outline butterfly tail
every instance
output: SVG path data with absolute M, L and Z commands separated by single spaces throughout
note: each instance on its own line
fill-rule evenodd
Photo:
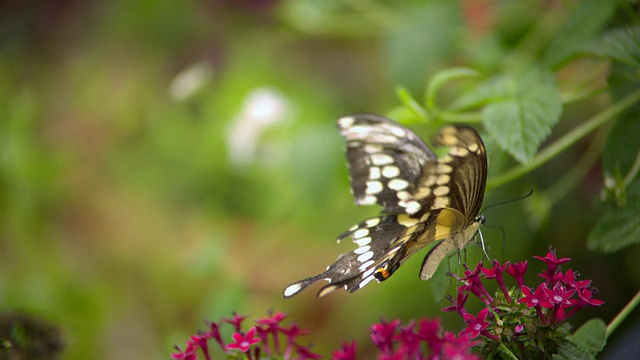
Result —
M 307 278 L 291 284 L 286 287 L 283 293 L 283 298 L 289 298 L 294 296 L 311 285 L 318 281 L 327 279 L 326 272 L 321 274 Z

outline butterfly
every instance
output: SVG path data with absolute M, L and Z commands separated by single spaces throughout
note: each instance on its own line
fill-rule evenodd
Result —
M 447 153 L 439 158 L 412 130 L 380 115 L 362 113 L 339 118 L 337 122 L 340 133 L 346 139 L 346 156 L 352 193 L 358 205 L 380 205 L 382 210 L 379 216 L 364 220 L 337 237 L 339 241 L 349 237 L 356 245 L 356 249 L 341 256 L 322 273 L 296 282 L 286 287 L 283 293 L 285 298 L 292 297 L 319 280 L 326 280 L 329 284 L 320 289 L 318 296 L 323 296 L 339 288 L 353 293 L 375 279 L 379 282 L 387 279 L 412 255 L 428 245 L 433 245 L 423 260 L 419 279 L 426 280 L 431 278 L 444 258 L 454 251 L 459 251 L 472 241 L 485 218 L 478 215 L 484 196 L 487 172 L 486 150 L 481 138 L 473 128 L 466 126 L 444 126 L 436 140 L 437 145 L 445 147 Z

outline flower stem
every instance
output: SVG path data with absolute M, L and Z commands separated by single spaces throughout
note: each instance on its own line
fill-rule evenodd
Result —
M 635 309 L 640 302 L 640 292 L 639 290 L 631 300 L 618 314 L 608 325 L 606 329 L 606 338 L 608 338 L 629 314 L 633 309 Z
M 613 119 L 622 112 L 635 103 L 640 100 L 640 90 L 636 90 L 621 100 L 613 104 L 609 107 L 577 127 L 538 153 L 538 154 L 531 162 L 513 168 L 500 175 L 497 176 L 487 183 L 487 189 L 491 189 L 500 186 L 524 175 L 539 167 L 587 135 L 600 126 Z
M 499 346 L 499 351 L 509 359 L 518 359 L 508 347 L 502 342 L 501 342 Z

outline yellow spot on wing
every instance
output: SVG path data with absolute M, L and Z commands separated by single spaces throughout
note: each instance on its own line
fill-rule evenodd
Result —
M 464 220 L 464 216 L 458 211 L 450 208 L 446 208 L 441 210 L 436 220 L 435 235 L 434 239 L 436 240 L 448 238 L 458 231 L 459 231 L 462 225 Z
M 411 216 L 404 214 L 400 214 L 402 215 L 398 215 L 397 218 L 398 223 L 406 227 L 410 227 L 416 224 L 419 220 L 415 218 L 409 217 Z

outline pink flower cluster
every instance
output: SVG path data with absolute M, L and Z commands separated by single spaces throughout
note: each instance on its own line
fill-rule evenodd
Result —
M 383 321 L 372 326 L 370 330 L 372 343 L 379 349 L 378 360 L 401 360 L 405 359 L 428 360 L 449 359 L 472 360 L 480 360 L 479 356 L 471 353 L 471 349 L 476 343 L 467 336 L 458 336 L 453 333 L 443 330 L 438 320 L 429 320 L 423 319 L 418 322 L 417 327 L 414 321 L 409 322 L 406 326 L 402 326 L 400 320 L 394 320 L 389 322 Z M 356 346 L 353 342 L 343 344 L 341 349 L 332 352 L 332 360 L 356 360 Z
M 587 305 L 600 306 L 605 302 L 592 298 L 597 292 L 591 285 L 591 280 L 579 280 L 578 274 L 572 269 L 562 271 L 560 266 L 568 262 L 570 258 L 556 258 L 555 250 L 551 249 L 544 257 L 533 256 L 547 265 L 545 270 L 537 275 L 545 280 L 533 288 L 524 284 L 528 265 L 527 261 L 501 264 L 495 260 L 490 268 L 485 268 L 481 261 L 473 270 L 467 267 L 457 289 L 457 298 L 451 297 L 452 305 L 441 310 L 458 312 L 463 318 L 467 326 L 458 334 L 443 330 L 439 320 L 428 320 L 410 321 L 404 326 L 400 320 L 384 321 L 373 325 L 370 329 L 371 340 L 378 350 L 377 360 L 397 360 L 406 359 L 429 360 L 450 359 L 473 360 L 480 359 L 479 355 L 471 353 L 472 348 L 479 350 L 483 357 L 491 358 L 509 353 L 509 358 L 549 358 L 558 352 L 570 334 L 570 327 L 566 319 Z M 171 355 L 173 359 L 195 360 L 200 353 L 207 360 L 212 360 L 212 349 L 208 345 L 209 340 L 213 339 L 226 359 L 321 359 L 320 355 L 313 353 L 308 346 L 300 345 L 298 338 L 309 333 L 296 325 L 286 326 L 281 325 L 287 315 L 278 312 L 257 320 L 246 332 L 241 329 L 247 317 L 236 314 L 217 323 L 208 323 L 209 330 L 190 337 L 184 351 L 176 346 L 177 352 Z M 356 342 L 342 344 L 341 348 L 332 353 L 332 360 L 356 360 Z M 475 315 L 465 309 L 470 294 L 478 297 L 485 307 Z M 225 323 L 233 327 L 232 342 L 225 343 L 219 329 Z M 482 281 L 490 279 L 496 281 L 498 289 L 492 296 Z M 509 287 L 505 284 L 504 272 L 514 279 L 517 285 Z
M 222 351 L 226 354 L 225 358 L 231 359 L 236 358 L 259 359 L 262 354 L 270 358 L 275 357 L 286 359 L 321 359 L 320 355 L 314 353 L 306 346 L 299 344 L 297 340 L 298 337 L 309 333 L 309 331 L 301 329 L 295 324 L 288 327 L 281 326 L 281 322 L 287 317 L 284 313 L 271 313 L 269 317 L 260 319 L 245 333 L 242 329 L 242 324 L 247 317 L 234 313 L 232 318 L 225 318 L 219 323 L 208 323 L 209 330 L 192 336 L 188 342 L 186 348 L 182 350 L 176 346 L 177 353 L 171 355 L 173 359 L 186 360 L 196 360 L 199 352 L 203 354 L 206 360 L 211 360 L 212 356 L 207 342 L 213 338 Z M 225 344 L 220 333 L 220 326 L 226 322 L 234 327 L 233 342 Z M 283 347 L 281 338 L 286 339 Z
M 463 277 L 458 279 L 462 284 L 458 289 L 456 299 L 450 298 L 452 305 L 441 310 L 446 311 L 456 311 L 462 316 L 467 326 L 459 335 L 469 335 L 473 340 L 481 335 L 485 348 L 506 343 L 517 344 L 514 354 L 518 352 L 524 357 L 533 356 L 535 352 L 526 352 L 533 348 L 548 354 L 559 348 L 568 334 L 569 326 L 565 322 L 569 316 L 588 305 L 599 306 L 605 302 L 592 298 L 598 291 L 591 287 L 591 280 L 578 280 L 578 274 L 573 270 L 561 271 L 561 265 L 569 262 L 570 258 L 556 258 L 555 250 L 550 249 L 546 256 L 533 256 L 547 265 L 547 269 L 537 275 L 545 280 L 533 289 L 525 284 L 525 275 L 528 265 L 527 261 L 512 264 L 508 262 L 501 264 L 495 260 L 490 268 L 484 268 L 481 261 L 473 270 L 467 268 Z M 476 315 L 469 313 L 465 307 L 470 294 L 480 299 L 486 306 Z M 492 296 L 483 282 L 486 278 L 496 280 L 499 290 Z M 516 280 L 517 287 L 507 288 L 503 275 L 505 272 Z M 536 343 L 535 339 L 544 338 L 547 344 Z

